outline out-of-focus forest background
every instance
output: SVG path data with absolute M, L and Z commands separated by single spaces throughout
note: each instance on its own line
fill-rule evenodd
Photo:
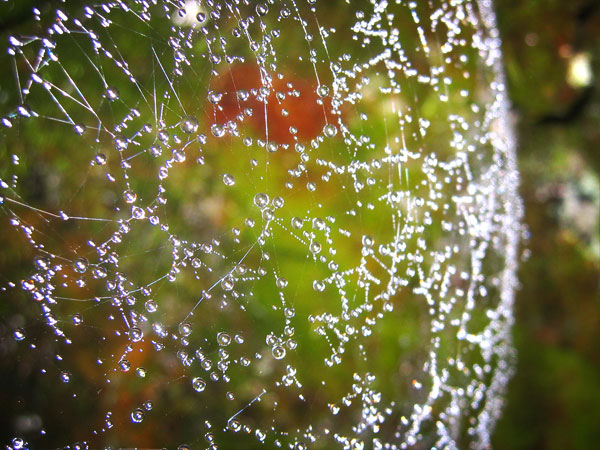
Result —
M 494 447 L 500 449 L 577 449 L 596 448 L 600 439 L 600 351 L 600 211 L 600 2 L 592 0 L 495 0 L 503 46 L 508 85 L 518 137 L 518 154 L 528 236 L 520 271 L 522 287 L 517 296 L 514 338 L 519 355 L 516 375 L 510 384 L 504 416 L 495 432 Z M 23 2 L 22 12 L 0 18 L 0 30 L 3 47 L 12 29 L 28 19 L 32 5 L 46 2 Z
M 495 434 L 495 446 L 500 449 L 553 448 L 596 448 L 600 439 L 600 353 L 597 348 L 600 341 L 600 178 L 600 3 L 593 1 L 571 1 L 549 0 L 535 1 L 497 0 L 496 6 L 503 45 L 508 84 L 518 135 L 518 152 L 522 181 L 521 192 L 525 205 L 525 219 L 531 237 L 526 246 L 529 259 L 522 263 L 520 271 L 521 289 L 517 297 L 514 336 L 519 355 L 517 372 L 510 385 L 507 407 Z

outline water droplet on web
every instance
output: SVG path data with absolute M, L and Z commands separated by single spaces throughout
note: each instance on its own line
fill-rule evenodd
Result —
M 315 241 L 312 241 L 309 247 L 311 252 L 314 254 L 316 254 L 320 253 L 322 248 L 321 244 Z
M 268 205 L 269 201 L 269 197 L 267 194 L 263 193 L 259 193 L 255 195 L 254 200 L 254 204 L 260 208 L 264 208 Z
M 261 3 L 256 6 L 256 11 L 259 16 L 263 16 L 267 15 L 269 9 L 267 5 L 262 3 Z
M 225 128 L 222 126 L 217 124 L 213 124 L 211 127 L 211 132 L 213 135 L 214 136 L 218 138 L 223 137 L 225 134 Z
M 323 134 L 327 137 L 331 138 L 335 136 L 337 133 L 337 128 L 332 124 L 328 124 L 324 126 L 323 130 Z
M 326 85 L 325 85 L 322 84 L 317 87 L 317 94 L 321 97 L 326 97 L 329 93 L 329 87 Z
M 147 300 L 145 303 L 145 308 L 147 312 L 152 313 L 156 311 L 157 311 L 158 307 L 155 301 L 153 300 Z
M 284 347 L 277 345 L 272 348 L 272 354 L 275 359 L 279 360 L 284 358 L 286 354 L 286 351 Z
M 71 373 L 67 371 L 62 371 L 60 374 L 61 381 L 64 383 L 69 383 L 71 379 Z
M 121 359 L 119 362 L 119 367 L 122 372 L 127 372 L 130 370 L 131 366 L 130 362 L 126 359 Z
M 13 335 L 13 336 L 16 341 L 21 341 L 25 339 L 26 336 L 23 330 L 24 329 L 18 328 L 14 330 Z
M 108 100 L 113 101 L 117 100 L 119 97 L 119 91 L 117 88 L 113 87 L 108 87 L 105 92 L 105 95 Z
M 136 327 L 132 327 L 129 331 L 129 336 L 131 341 L 133 342 L 137 342 L 139 341 L 143 338 L 143 334 L 140 328 Z
M 72 320 L 74 325 L 78 326 L 82 324 L 83 322 L 83 318 L 80 313 L 79 315 L 78 313 L 72 316 Z
M 21 450 L 21 449 L 25 450 L 25 445 L 26 447 L 25 441 L 21 438 L 20 438 L 17 437 L 12 439 L 12 446 L 14 450 Z M 9 450 L 11 449 L 6 449 Z
M 86 128 L 84 124 L 80 124 L 80 123 L 74 125 L 74 130 L 79 136 L 83 135 L 86 130 Z
M 363 246 L 368 247 L 372 247 L 374 244 L 374 239 L 369 235 L 364 235 L 362 238 L 362 242 Z
M 269 208 L 265 208 L 262 212 L 262 216 L 265 221 L 269 221 L 273 220 L 275 216 L 273 210 Z
M 73 267 L 75 271 L 81 274 L 85 273 L 88 269 L 89 265 L 89 263 L 87 259 L 83 257 L 80 257 L 75 259 L 73 263 Z
M 198 377 L 197 377 L 192 380 L 192 385 L 193 389 L 197 392 L 202 392 L 205 390 L 206 386 L 206 382 L 202 379 Z
M 314 220 L 313 218 L 313 227 L 316 229 L 321 231 L 325 229 L 326 225 L 325 221 L 323 219 L 319 218 L 315 218 Z
M 218 104 L 221 100 L 222 98 L 222 94 L 211 90 L 210 92 L 209 90 L 207 97 L 210 103 L 214 104 Z
M 21 117 L 28 118 L 32 116 L 32 112 L 28 105 L 24 105 L 26 104 L 22 104 L 17 107 L 17 112 Z
M 130 204 L 136 202 L 137 199 L 137 195 L 133 190 L 129 189 L 128 189 L 123 192 L 123 197 L 126 203 Z
M 190 115 L 183 118 L 180 124 L 180 128 L 184 133 L 188 134 L 195 133 L 198 129 L 199 125 L 198 121 L 195 117 Z
M 144 420 L 145 416 L 145 413 L 143 409 L 137 408 L 132 411 L 131 416 L 131 421 L 134 423 L 140 423 Z
M 232 278 L 228 276 L 224 278 L 221 283 L 221 286 L 224 291 L 231 291 L 234 287 L 234 282 Z
M 129 142 L 123 135 L 116 135 L 113 139 L 113 144 L 115 149 L 119 151 L 123 151 L 123 150 L 127 149 Z
M 231 337 L 228 333 L 224 332 L 221 332 L 217 334 L 217 341 L 220 346 L 226 346 L 230 345 L 231 341 Z
M 263 431 L 259 429 L 256 429 L 255 432 L 255 436 L 260 443 L 264 442 L 266 438 L 266 433 Z
M 303 226 L 304 221 L 301 218 L 297 217 L 293 217 L 291 220 L 291 224 L 293 228 L 297 229 L 301 229 Z
M 97 165 L 102 166 L 106 164 L 107 160 L 107 159 L 106 155 L 102 153 L 98 153 L 95 157 L 95 161 Z
M 230 429 L 235 432 L 237 432 L 241 430 L 241 423 L 238 421 L 234 419 L 229 421 L 228 424 L 229 429 Z
M 316 279 L 313 283 L 313 287 L 315 291 L 319 292 L 323 292 L 325 289 L 325 283 L 321 282 L 323 281 L 318 281 Z
M 183 322 L 179 324 L 178 328 L 180 335 L 185 337 L 189 336 L 192 332 L 192 327 L 190 323 L 186 322 Z
M 233 176 L 229 174 L 223 174 L 222 179 L 223 179 L 223 183 L 227 186 L 231 186 L 235 184 L 235 180 Z
M 132 210 L 132 216 L 134 219 L 141 220 L 145 218 L 145 211 L 143 208 L 135 206 L 133 206 L 131 212 Z

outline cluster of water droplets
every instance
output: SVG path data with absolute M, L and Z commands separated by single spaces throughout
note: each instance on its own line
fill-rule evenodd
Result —
M 70 422 L 71 436 L 31 397 L 29 426 L 18 420 L 10 449 L 27 448 L 27 441 L 70 448 L 179 445 L 179 449 L 248 447 L 259 443 L 270 448 L 487 448 L 512 369 L 510 329 L 521 211 L 512 137 L 501 67 L 498 33 L 489 1 L 378 1 L 350 3 L 309 0 L 134 1 L 90 5 L 76 10 L 33 11 L 38 33 L 10 36 L 7 54 L 15 66 L 15 99 L 2 118 L 7 164 L 1 169 L 0 206 L 13 241 L 8 246 L 22 261 L 1 288 L 11 334 L 1 345 L 13 360 L 35 360 L 34 385 L 60 380 L 59 416 Z

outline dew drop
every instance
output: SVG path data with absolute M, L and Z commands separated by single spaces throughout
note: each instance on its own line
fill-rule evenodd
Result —
M 131 366 L 129 361 L 126 359 L 121 359 L 119 362 L 119 366 L 121 371 L 123 372 L 127 372 L 129 371 Z
M 326 124 L 323 129 L 323 132 L 325 136 L 330 138 L 334 137 L 337 133 L 337 128 L 332 124 Z
M 142 208 L 135 206 L 133 206 L 132 209 L 132 216 L 134 219 L 141 220 L 145 218 L 145 210 Z
M 321 252 L 322 247 L 321 244 L 315 241 L 313 241 L 309 246 L 310 251 L 315 255 Z
M 222 97 L 222 94 L 211 90 L 210 92 L 209 90 L 207 97 L 210 103 L 214 104 L 218 104 L 220 101 Z
M 374 244 L 374 239 L 369 235 L 364 235 L 362 238 L 362 242 L 363 246 L 368 247 L 372 247 Z
M 272 204 L 274 208 L 278 209 L 283 207 L 285 202 L 284 203 L 284 199 L 282 197 L 278 196 L 279 197 L 275 197 L 272 201 Z
M 17 107 L 17 112 L 21 117 L 25 117 L 26 118 L 31 117 L 32 113 L 32 112 L 28 105 L 22 104 Z
M 140 408 L 137 408 L 132 411 L 131 415 L 131 419 L 133 423 L 140 423 L 144 420 L 145 414 L 144 410 Z
M 116 88 L 112 87 L 108 87 L 105 92 L 105 94 L 106 98 L 110 101 L 114 101 L 118 99 L 119 97 L 119 90 Z
M 263 16 L 267 15 L 268 11 L 268 6 L 265 4 L 261 4 L 263 3 L 256 5 L 256 11 L 259 16 Z
M 187 134 L 195 133 L 198 129 L 199 126 L 197 118 L 191 115 L 184 117 L 180 124 L 180 127 L 181 131 Z
M 254 200 L 255 205 L 262 209 L 263 208 L 264 208 L 268 205 L 269 201 L 269 197 L 267 194 L 263 193 L 259 193 L 255 195 Z
M 211 132 L 213 135 L 214 136 L 218 138 L 223 137 L 225 134 L 225 130 L 223 126 L 217 124 L 213 124 L 211 127 Z
M 275 359 L 279 360 L 284 358 L 286 354 L 286 351 L 284 347 L 277 345 L 272 348 L 272 354 Z
M 192 332 L 192 327 L 190 323 L 186 322 L 183 322 L 179 324 L 178 328 L 180 335 L 185 337 L 189 336 Z
M 136 202 L 137 198 L 137 195 L 133 190 L 129 189 L 128 189 L 123 192 L 123 197 L 125 202 L 129 204 Z
M 122 135 L 115 135 L 113 139 L 113 144 L 115 149 L 119 151 L 123 151 L 127 148 L 129 143 L 127 139 Z
M 206 386 L 206 382 L 202 379 L 198 377 L 194 377 L 192 381 L 192 385 L 193 389 L 197 392 L 201 392 L 205 390 Z
M 231 341 L 231 337 L 228 333 L 224 332 L 221 332 L 217 334 L 217 341 L 220 346 L 226 346 L 230 345 Z
M 129 331 L 129 337 L 132 342 L 136 342 L 140 341 L 143 337 L 143 333 L 140 328 L 136 327 L 132 327 Z
M 147 312 L 152 313 L 158 310 L 158 306 L 154 300 L 147 300 L 145 303 L 145 308 Z
M 304 221 L 301 218 L 297 217 L 293 217 L 291 220 L 291 224 L 293 228 L 297 229 L 301 229 L 303 226 Z
M 89 263 L 87 259 L 82 257 L 81 257 L 74 259 L 73 266 L 74 270 L 79 273 L 82 274 L 86 272 L 89 266 Z
M 74 125 L 74 130 L 79 136 L 83 135 L 86 130 L 86 126 L 83 124 L 79 123 Z
M 273 220 L 275 216 L 273 210 L 269 208 L 265 208 L 262 212 L 262 216 L 264 220 L 269 221 Z
M 237 432 L 241 430 L 241 424 L 239 421 L 235 420 L 231 420 L 228 422 L 228 426 L 232 431 Z
M 317 281 L 316 279 L 313 283 L 313 289 L 318 292 L 323 292 L 325 288 L 325 283 L 321 282 L 323 281 Z
M 320 84 L 317 89 L 317 94 L 321 97 L 326 97 L 329 93 L 329 87 L 326 85 Z
M 224 291 L 231 291 L 234 287 L 234 282 L 232 278 L 228 276 L 224 278 L 221 283 L 221 286 Z
M 98 153 L 95 157 L 95 163 L 100 166 L 106 165 L 107 159 L 106 155 L 102 153 Z
M 23 330 L 24 329 L 18 328 L 14 330 L 13 335 L 14 339 L 17 341 L 21 341 L 25 339 L 25 334 Z

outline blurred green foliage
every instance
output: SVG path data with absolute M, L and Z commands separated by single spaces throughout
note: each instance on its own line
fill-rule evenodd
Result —
M 600 253 L 598 249 L 600 214 L 600 126 L 600 3 L 593 1 L 575 1 L 543 0 L 535 1 L 497 0 L 496 5 L 503 46 L 510 96 L 512 100 L 519 141 L 518 149 L 522 183 L 521 187 L 530 239 L 526 244 L 528 259 L 521 264 L 520 275 L 522 287 L 517 297 L 516 308 L 515 342 L 519 353 L 517 372 L 509 387 L 506 409 L 495 434 L 495 447 L 501 449 L 594 449 L 600 441 L 600 351 Z M 594 76 L 588 86 L 576 86 L 569 82 L 569 72 L 577 55 L 584 55 Z

